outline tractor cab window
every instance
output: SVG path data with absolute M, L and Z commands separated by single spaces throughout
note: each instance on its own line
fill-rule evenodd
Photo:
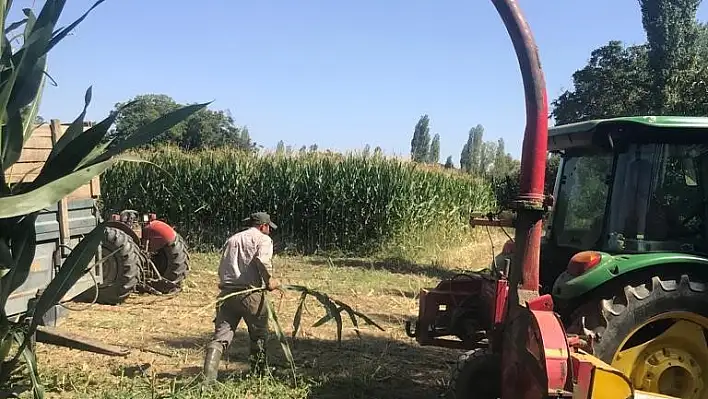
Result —
M 704 200 L 706 192 L 704 188 L 707 145 L 649 144 L 630 146 L 617 157 L 608 224 L 606 248 L 611 251 L 626 252 L 672 251 L 705 252 L 705 211 Z
M 589 153 L 566 154 L 560 179 L 556 219 L 552 223 L 557 226 L 554 236 L 558 245 L 582 249 L 589 249 L 596 246 L 601 237 L 605 211 L 609 190 L 609 182 L 612 169 L 613 154 L 609 153 Z

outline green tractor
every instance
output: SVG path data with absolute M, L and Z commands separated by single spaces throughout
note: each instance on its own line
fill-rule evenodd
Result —
M 585 350 L 624 373 L 637 389 L 682 398 L 708 398 L 708 176 L 708 118 L 645 116 L 588 121 L 549 128 L 547 151 L 560 154 L 561 158 L 550 209 L 545 218 L 540 257 L 539 294 L 551 294 L 555 311 L 560 315 L 568 333 L 577 335 Z M 465 349 L 454 372 L 451 389 L 454 397 L 488 398 L 478 393 L 483 371 L 495 358 L 488 348 L 503 317 L 503 304 L 495 303 L 493 292 L 517 289 L 506 285 L 514 246 L 510 241 L 493 263 L 491 274 L 467 274 L 467 279 L 457 276 L 421 293 L 419 314 L 414 331 L 408 326 L 409 334 L 421 344 Z M 477 220 L 474 224 L 514 226 L 513 220 Z M 441 339 L 452 335 L 459 340 Z
M 708 346 L 706 339 L 708 322 L 708 118 L 667 117 L 627 117 L 577 123 L 549 129 L 549 151 L 560 152 L 561 160 L 554 190 L 555 205 L 546 226 L 545 236 L 542 240 L 540 278 L 543 291 L 551 294 L 568 331 L 588 338 L 594 354 L 629 377 L 634 385 L 648 391 L 684 398 L 708 398 Z

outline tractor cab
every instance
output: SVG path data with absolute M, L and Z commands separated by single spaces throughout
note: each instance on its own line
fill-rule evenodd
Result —
M 583 251 L 594 250 L 610 254 L 660 253 L 664 252 L 708 255 L 707 207 L 708 191 L 708 118 L 684 117 L 626 117 L 569 124 L 549 129 L 548 150 L 561 156 L 554 192 L 555 205 L 546 222 L 541 254 L 541 279 L 542 291 L 549 292 L 556 278 L 567 269 L 573 256 Z

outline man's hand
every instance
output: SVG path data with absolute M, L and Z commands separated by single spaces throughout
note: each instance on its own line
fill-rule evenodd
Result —
M 277 279 L 273 278 L 270 278 L 266 286 L 267 290 L 272 291 L 277 289 L 280 287 L 280 283 Z

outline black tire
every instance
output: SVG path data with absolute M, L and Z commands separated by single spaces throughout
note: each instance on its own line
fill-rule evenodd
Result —
M 608 299 L 595 300 L 587 303 L 573 313 L 568 331 L 578 333 L 590 333 L 594 335 L 593 354 L 608 364 L 612 364 L 615 353 L 622 348 L 633 347 L 657 336 L 675 323 L 676 319 L 651 320 L 657 316 L 674 312 L 688 312 L 708 318 L 708 286 L 702 281 L 692 281 L 685 274 L 675 278 L 661 278 L 654 276 L 646 284 L 628 285 L 620 292 Z M 663 394 L 676 395 L 670 391 Z M 627 340 L 634 330 L 635 334 Z
M 166 279 L 179 286 L 181 285 L 188 275 L 189 271 L 189 255 L 186 243 L 178 233 L 176 239 L 173 243 L 162 248 L 153 256 L 152 260 L 160 274 Z
M 118 251 L 103 262 L 103 283 L 99 286 L 97 303 L 115 305 L 122 303 L 134 290 L 139 280 L 139 276 L 146 260 L 139 247 L 128 234 L 117 228 L 107 226 L 102 244 L 102 256 L 106 257 L 118 249 Z
M 454 399 L 497 399 L 501 397 L 501 389 L 502 385 L 501 376 L 501 356 L 492 352 L 487 348 L 479 348 L 466 352 L 460 356 L 452 373 L 448 394 L 447 398 Z

